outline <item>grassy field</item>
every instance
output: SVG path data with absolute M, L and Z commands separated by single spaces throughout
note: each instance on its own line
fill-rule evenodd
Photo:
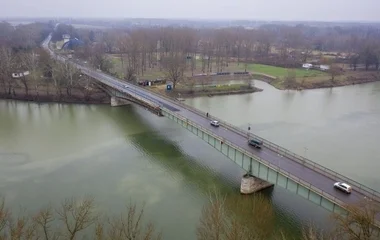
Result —
M 256 88 L 250 87 L 246 84 L 240 84 L 218 85 L 214 86 L 196 87 L 190 88 L 187 86 L 182 84 L 178 84 L 175 91 L 167 92 L 164 85 L 155 85 L 151 87 L 151 90 L 157 92 L 161 94 L 166 94 L 170 95 L 174 97 L 189 97 L 209 95 L 232 94 L 249 93 L 259 91 Z
M 301 89 L 316 88 L 334 85 L 338 86 L 350 84 L 353 81 L 347 78 L 366 79 L 373 78 L 371 75 L 367 76 L 369 73 L 357 71 L 356 72 L 350 71 L 346 71 L 341 75 L 336 77 L 334 82 L 332 82 L 330 74 L 325 72 L 314 70 L 309 70 L 299 68 L 293 69 L 296 74 L 296 82 L 297 88 Z M 247 71 L 253 73 L 260 73 L 272 76 L 275 80 L 265 80 L 278 89 L 285 89 L 285 77 L 288 76 L 289 69 L 280 67 L 258 64 L 247 64 Z M 144 75 L 139 75 L 139 79 L 150 80 L 165 77 L 165 73 L 157 67 L 151 69 L 147 69 Z M 243 63 L 238 64 L 235 62 L 231 62 L 228 67 L 224 67 L 222 71 L 228 72 L 241 71 L 245 71 L 245 64 Z M 122 71 L 121 61 L 119 56 L 110 56 L 114 65 L 113 70 L 111 71 L 118 73 L 119 77 L 122 77 Z M 196 60 L 196 67 L 193 73 L 196 74 L 201 74 L 202 64 L 201 60 Z M 191 70 L 187 69 L 184 76 L 192 76 Z M 213 63 L 212 68 L 213 73 L 217 69 L 215 63 Z M 124 65 L 128 65 L 125 61 Z M 259 76 L 257 79 L 261 79 Z
M 265 74 L 280 78 L 288 75 L 288 69 L 286 68 L 272 66 L 259 64 L 247 64 L 247 71 L 252 72 L 264 73 Z M 326 76 L 329 75 L 321 71 L 313 70 L 306 70 L 301 68 L 299 69 L 295 69 L 297 78 Z M 160 71 L 158 67 L 149 69 L 139 78 L 146 79 L 153 79 L 157 78 L 164 77 L 165 73 Z M 228 71 L 232 72 L 237 71 L 244 71 L 246 66 L 242 63 L 238 64 L 234 62 L 231 62 L 228 67 L 224 67 L 222 71 Z M 114 65 L 113 71 L 121 74 L 123 72 L 120 57 L 112 56 L 111 58 Z M 199 59 L 196 62 L 196 67 L 193 74 L 198 74 L 202 73 L 202 63 Z M 185 73 L 186 76 L 191 76 L 191 70 L 187 69 Z M 217 64 L 213 63 L 212 68 L 213 72 L 215 72 Z
M 287 76 L 288 74 L 289 69 L 285 68 L 266 65 L 258 64 L 249 64 L 247 67 L 247 71 L 252 72 L 262 73 L 273 76 L 274 77 L 281 78 Z M 325 76 L 329 75 L 327 73 L 315 70 L 307 70 L 299 68 L 300 69 L 294 69 L 296 73 L 296 77 L 298 78 L 311 77 L 318 77 Z

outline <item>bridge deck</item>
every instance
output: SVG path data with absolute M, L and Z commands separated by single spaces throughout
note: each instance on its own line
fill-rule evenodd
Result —
M 222 125 L 218 129 L 210 125 L 210 118 L 207 118 L 205 114 L 200 114 L 190 110 L 179 102 L 174 102 L 159 96 L 144 89 L 129 84 L 127 89 L 125 83 L 115 82 L 118 79 L 102 74 L 97 74 L 97 77 L 102 77 L 108 81 L 110 81 L 109 84 L 121 91 L 127 93 L 132 91 L 132 95 L 136 94 L 142 97 L 155 101 L 171 111 L 176 111 L 176 113 L 190 120 L 211 131 L 215 134 L 239 146 L 245 150 L 261 158 L 299 178 L 309 183 L 315 187 L 335 197 L 342 202 L 349 204 L 355 203 L 366 198 L 370 198 L 376 201 L 379 201 L 370 194 L 364 194 L 358 191 L 354 187 L 351 194 L 348 195 L 333 188 L 333 183 L 342 179 L 333 179 L 325 175 L 287 157 L 279 155 L 278 153 L 264 146 L 261 150 L 251 147 L 247 143 L 247 135 L 242 135 L 242 134 Z
M 250 147 L 247 143 L 247 136 L 242 131 L 222 123 L 220 128 L 211 127 L 210 123 L 210 119 L 203 113 L 196 111 L 181 103 L 165 98 L 140 87 L 120 81 L 120 80 L 106 74 L 91 69 L 85 66 L 74 63 L 84 73 L 94 78 L 107 85 L 127 94 L 148 100 L 178 114 L 207 129 L 215 134 L 253 154 L 254 155 L 276 166 L 308 183 L 324 192 L 329 194 L 345 204 L 350 204 L 355 203 L 366 198 L 374 201 L 380 204 L 380 194 L 373 190 L 365 187 L 357 183 L 342 176 L 338 177 L 331 174 L 332 170 L 324 169 L 324 170 L 319 167 L 314 168 L 313 164 L 305 164 L 300 161 L 296 161 L 294 158 L 278 154 L 272 147 L 265 146 L 266 142 L 261 150 Z M 344 179 L 349 184 L 353 184 L 353 192 L 349 195 L 333 189 L 333 182 L 340 181 Z M 44 44 L 46 48 L 47 40 Z

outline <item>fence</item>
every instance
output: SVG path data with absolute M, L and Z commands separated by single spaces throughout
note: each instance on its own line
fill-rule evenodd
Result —
M 344 176 L 332 170 L 301 156 L 294 153 L 289 150 L 249 132 L 242 129 L 238 127 L 228 123 L 214 116 L 210 115 L 209 114 L 209 118 L 219 121 L 222 126 L 228 128 L 228 129 L 245 137 L 250 136 L 258 139 L 263 141 L 264 146 L 279 154 L 307 167 L 326 176 L 335 181 L 341 181 L 346 182 L 352 186 L 354 190 L 374 200 L 380 202 L 380 193 L 375 190 L 365 186 L 354 180 Z M 151 92 L 156 96 L 171 102 L 172 103 L 188 110 L 201 116 L 206 116 L 206 113 L 168 97 L 162 95 L 157 93 Z
M 307 188 L 331 201 L 335 203 L 343 208 L 344 206 L 344 202 L 329 194 L 315 187 L 310 183 L 299 178 L 283 170 L 279 167 L 249 152 L 229 141 L 215 134 L 211 131 L 184 117 L 167 109 L 163 108 L 163 110 L 169 114 L 174 116 L 179 119 L 196 128 L 206 133 L 216 139 L 223 142 L 223 143 L 228 145 L 249 157 L 259 162 L 273 170 L 280 173 L 286 177 Z
M 306 158 L 296 154 L 274 143 L 273 143 L 247 131 L 245 131 L 238 127 L 228 123 L 214 116 L 209 115 L 209 117 L 220 122 L 221 125 L 226 128 L 245 137 L 250 136 L 259 139 L 263 141 L 264 146 L 279 154 L 322 174 L 331 179 L 335 181 L 341 181 L 346 182 L 352 186 L 354 190 L 376 201 L 380 202 L 380 193 L 372 189 L 361 184 L 354 180 L 344 176 L 332 170 L 314 162 Z M 128 84 L 145 92 L 154 95 L 159 98 L 167 101 L 173 104 L 181 107 L 201 116 L 206 116 L 206 113 L 199 110 L 195 108 L 182 103 L 174 99 L 145 89 L 139 86 L 133 85 L 129 83 Z M 110 77 L 117 81 L 121 81 L 114 77 Z
M 292 180 L 298 184 L 318 194 L 324 198 L 330 201 L 344 209 L 346 208 L 346 204 L 342 201 L 328 193 L 327 193 L 320 189 L 315 187 L 310 183 L 299 178 L 293 175 L 288 172 L 283 170 L 279 167 L 249 152 L 229 141 L 225 139 L 218 136 L 208 129 L 203 127 L 192 121 L 184 117 L 165 108 L 162 108 L 162 110 L 171 115 L 202 131 L 216 139 L 220 141 L 239 151 L 249 157 L 257 161 L 271 169 L 275 171 Z M 376 218 L 373 225 L 380 228 L 380 222 Z

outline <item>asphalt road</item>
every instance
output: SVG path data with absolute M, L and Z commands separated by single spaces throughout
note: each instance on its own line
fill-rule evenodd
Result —
M 259 157 L 303 180 L 311 184 L 315 187 L 329 194 L 346 203 L 354 203 L 359 200 L 364 199 L 365 195 L 353 190 L 351 194 L 347 194 L 333 188 L 333 184 L 341 179 L 331 179 L 322 174 L 304 166 L 301 164 L 290 159 L 279 155 L 272 150 L 265 147 L 265 146 L 261 149 L 257 149 L 247 144 L 247 136 L 244 136 L 221 125 L 220 127 L 214 127 L 209 124 L 212 119 L 208 118 L 204 115 L 200 115 L 170 101 L 168 101 L 153 94 L 146 90 L 136 87 L 133 85 L 119 82 L 118 80 L 103 73 L 97 73 L 92 76 L 102 78 L 103 82 L 110 86 L 115 88 L 122 92 L 128 93 L 132 95 L 137 95 L 144 98 L 161 105 L 170 110 L 175 111 L 180 115 L 198 124 L 230 142 Z
M 178 114 L 198 124 L 219 136 L 253 154 L 265 160 L 291 174 L 309 183 L 320 190 L 327 193 L 345 203 L 350 204 L 355 203 L 366 198 L 371 198 L 370 194 L 366 195 L 353 189 L 351 194 L 347 194 L 333 188 L 333 184 L 338 181 L 342 181 L 339 179 L 332 179 L 328 177 L 286 157 L 281 156 L 272 150 L 265 147 L 265 146 L 260 150 L 248 145 L 247 140 L 247 136 L 244 136 L 222 125 L 218 128 L 210 125 L 211 119 L 187 109 L 180 104 L 182 103 L 174 103 L 158 96 L 144 89 L 128 83 L 122 82 L 113 77 L 98 71 L 89 68 L 81 64 L 75 63 L 71 61 L 73 63 L 85 73 L 109 86 L 132 96 L 138 96 L 177 113 Z M 49 37 L 44 41 L 43 46 L 47 47 L 47 43 L 50 41 Z M 64 58 L 57 56 L 61 60 L 65 60 Z

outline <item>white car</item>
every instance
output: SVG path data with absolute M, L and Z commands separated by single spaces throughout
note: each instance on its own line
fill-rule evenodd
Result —
M 128 85 L 124 85 L 125 88 L 129 88 Z
M 340 190 L 346 192 L 344 193 L 350 194 L 352 190 L 352 187 L 349 185 L 345 183 L 341 182 L 337 182 L 335 183 L 334 184 L 334 188 L 336 188 Z
M 215 120 L 212 120 L 210 123 L 211 125 L 215 127 L 219 127 L 219 122 Z

